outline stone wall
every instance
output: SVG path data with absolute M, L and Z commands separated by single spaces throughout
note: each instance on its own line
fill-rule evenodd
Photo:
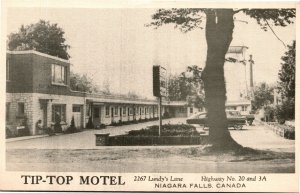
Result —
M 47 124 L 46 122 L 47 127 L 51 127 L 52 123 L 52 104 L 61 104 L 66 105 L 66 125 L 70 125 L 72 117 L 73 111 L 73 105 L 83 105 L 82 114 L 82 122 L 85 127 L 85 114 L 84 97 L 80 97 L 60 95 L 53 95 L 34 93 L 6 93 L 6 102 L 10 104 L 9 107 L 9 120 L 6 124 L 9 129 L 16 135 L 17 130 L 15 129 L 19 126 L 21 121 L 25 118 L 27 119 L 27 125 L 30 131 L 30 135 L 35 135 L 40 133 L 36 130 L 35 125 L 38 120 L 44 120 L 43 116 L 43 110 L 40 99 L 47 101 L 46 105 L 47 107 Z M 21 117 L 17 115 L 18 111 L 18 103 L 24 103 L 24 115 L 25 116 Z
M 33 117 L 33 113 L 35 109 L 33 105 L 33 94 L 31 93 L 6 93 L 6 101 L 9 105 L 8 113 L 9 113 L 7 122 L 6 123 L 7 128 L 15 135 L 17 135 L 17 127 L 23 125 L 23 121 L 26 120 L 26 124 L 29 128 L 30 134 L 34 134 L 33 133 L 31 129 L 34 123 Z M 18 103 L 24 103 L 24 116 L 22 116 L 18 115 Z

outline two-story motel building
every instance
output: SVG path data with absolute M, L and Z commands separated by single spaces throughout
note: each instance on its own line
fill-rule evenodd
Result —
M 79 128 L 85 128 L 89 119 L 91 119 L 95 127 L 101 124 L 109 125 L 113 123 L 144 119 L 149 119 L 158 117 L 158 104 L 156 100 L 136 99 L 125 98 L 124 96 L 103 95 L 72 91 L 70 88 L 70 62 L 66 60 L 35 51 L 7 51 L 6 66 L 6 128 L 13 133 L 17 133 L 17 127 L 25 121 L 31 135 L 39 134 L 35 127 L 36 121 L 41 120 L 43 127 L 50 127 L 55 123 L 58 115 L 63 125 L 70 125 L 72 117 L 74 117 L 75 126 Z M 173 117 L 186 117 L 198 111 L 198 109 L 188 106 L 185 101 L 179 101 L 169 102 L 163 101 L 162 113 L 166 112 Z M 244 110 L 250 110 L 252 105 L 247 103 L 241 105 Z M 242 104 L 232 104 L 236 107 Z
M 73 116 L 74 118 L 76 127 L 84 128 L 91 117 L 95 127 L 101 124 L 109 125 L 114 122 L 116 123 L 120 121 L 124 122 L 133 120 L 148 119 L 158 117 L 158 108 L 156 100 L 135 99 L 125 98 L 121 96 L 102 95 L 73 91 L 70 88 L 70 65 L 69 61 L 45 54 L 35 51 L 7 51 L 6 80 L 6 127 L 13 133 L 17 132 L 16 129 L 25 119 L 31 135 L 39 134 L 35 129 L 35 125 L 38 120 L 42 120 L 43 127 L 51 127 L 56 121 L 58 114 L 63 124 L 69 125 Z M 167 106 L 173 116 L 187 116 L 187 108 L 185 103 L 179 102 L 173 103 L 165 103 L 162 109 L 163 114 Z

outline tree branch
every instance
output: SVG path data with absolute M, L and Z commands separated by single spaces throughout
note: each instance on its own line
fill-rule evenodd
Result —
M 272 32 L 279 41 L 281 41 L 284 46 L 285 48 L 286 46 L 286 44 L 279 38 L 275 32 L 266 19 L 264 19 L 267 25 Z

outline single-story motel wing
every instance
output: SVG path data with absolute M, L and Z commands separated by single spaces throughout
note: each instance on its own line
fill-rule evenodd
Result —
M 107 125 L 120 122 L 129 122 L 135 120 L 152 120 L 158 117 L 158 103 L 156 100 L 140 99 L 134 99 L 116 95 L 93 94 L 89 93 L 74 91 L 70 90 L 70 62 L 66 60 L 35 51 L 7 51 L 6 64 L 6 128 L 12 133 L 17 135 L 19 126 L 25 125 L 28 127 L 30 135 L 42 134 L 35 127 L 36 123 L 41 119 L 43 127 L 51 127 L 58 119 L 65 130 L 70 125 L 72 117 L 74 117 L 75 126 L 79 128 L 85 128 L 90 119 L 96 128 L 102 124 Z M 167 114 L 171 117 L 187 117 L 194 113 L 201 111 L 203 108 L 199 109 L 189 105 L 184 101 L 163 101 L 162 106 L 162 115 Z M 251 101 L 236 101 L 230 102 L 228 101 L 226 105 L 228 108 L 248 112 L 251 110 Z

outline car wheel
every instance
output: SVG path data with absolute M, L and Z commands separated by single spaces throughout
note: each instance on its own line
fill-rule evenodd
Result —
M 248 124 L 251 126 L 253 122 L 252 119 L 251 122 L 250 120 Z
M 236 130 L 242 130 L 243 125 L 235 125 L 234 128 Z

